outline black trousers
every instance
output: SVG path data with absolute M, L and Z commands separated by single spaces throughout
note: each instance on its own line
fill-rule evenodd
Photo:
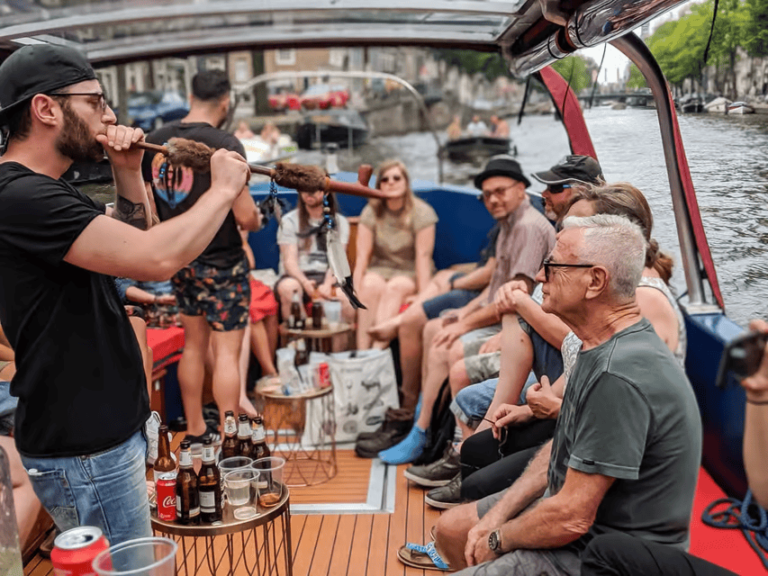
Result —
M 520 477 L 531 458 L 535 455 L 541 445 L 553 437 L 556 419 L 543 420 L 536 419 L 518 426 L 508 427 L 507 440 L 500 448 L 490 429 L 474 434 L 463 443 L 461 450 L 462 477 L 461 496 L 467 500 L 476 500 L 506 489 Z
M 657 574 L 667 576 L 734 576 L 733 572 L 681 551 L 670 546 L 646 541 L 624 534 L 600 535 L 593 539 L 582 554 L 582 567 L 581 576 L 643 576 Z

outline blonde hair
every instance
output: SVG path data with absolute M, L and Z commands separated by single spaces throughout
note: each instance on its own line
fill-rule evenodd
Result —
M 399 168 L 404 178 L 406 187 L 405 198 L 405 207 L 402 217 L 410 217 L 415 203 L 415 196 L 411 188 L 409 173 L 404 163 L 397 159 L 391 159 L 384 162 L 379 165 L 376 174 L 376 189 L 381 189 L 381 177 L 389 170 L 396 167 Z M 372 207 L 377 218 L 383 217 L 386 209 L 386 200 L 376 199 L 370 199 L 368 204 Z

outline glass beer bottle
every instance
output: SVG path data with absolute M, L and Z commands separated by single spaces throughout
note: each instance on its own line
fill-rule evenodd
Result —
M 158 432 L 159 436 L 158 441 L 158 451 L 157 458 L 153 466 L 153 478 L 156 486 L 159 475 L 175 472 L 176 468 L 176 464 L 171 455 L 169 436 L 169 431 L 167 425 L 161 425 Z
M 190 446 L 190 441 L 185 439 L 181 444 L 181 450 L 179 460 L 179 471 L 177 476 L 176 491 L 177 522 L 181 524 L 198 524 L 200 521 L 200 503 L 198 481 L 198 477 L 194 470 Z
M 225 437 L 221 447 L 221 460 L 239 455 L 238 454 L 237 427 L 233 411 L 226 411 L 225 414 L 224 433 Z
M 242 413 L 239 416 L 237 439 L 237 456 L 241 456 L 249 458 L 251 457 L 251 427 L 250 420 L 246 414 Z
M 263 420 L 261 416 L 257 416 L 254 420 L 254 424 L 252 437 L 251 458 L 255 461 L 259 459 L 269 457 L 271 454 L 268 446 L 266 442 L 266 436 L 263 424 Z
M 222 520 L 222 494 L 220 473 L 215 461 L 215 449 L 210 438 L 204 440 L 202 459 L 202 466 L 199 472 L 198 477 L 200 508 L 200 514 L 202 522 L 211 523 Z

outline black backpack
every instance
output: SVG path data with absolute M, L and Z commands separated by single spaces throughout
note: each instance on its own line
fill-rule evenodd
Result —
M 448 378 L 443 384 L 438 395 L 427 432 L 427 444 L 422 454 L 413 464 L 420 465 L 432 463 L 442 457 L 448 444 L 453 441 L 456 424 L 455 417 L 450 408 L 452 396 Z

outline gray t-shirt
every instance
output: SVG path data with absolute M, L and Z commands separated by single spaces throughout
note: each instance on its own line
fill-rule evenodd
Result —
M 304 273 L 325 273 L 328 268 L 327 251 L 319 248 L 317 240 L 318 236 L 314 234 L 306 238 L 299 237 L 299 219 L 298 210 L 293 210 L 282 217 L 277 236 L 277 245 L 298 245 L 298 261 L 299 269 Z M 335 218 L 339 241 L 345 246 L 349 243 L 350 229 L 349 222 L 344 216 L 337 214 Z M 323 218 L 316 220 L 310 219 L 308 223 L 310 227 L 316 227 L 323 224 Z M 282 257 L 279 264 L 279 274 L 286 274 Z
M 616 479 L 601 503 L 589 535 L 574 543 L 577 549 L 583 549 L 591 536 L 613 532 L 622 532 L 652 541 L 686 549 L 693 500 L 701 456 L 702 432 L 700 417 L 693 390 L 680 365 L 646 319 L 642 319 L 595 348 L 581 351 L 565 393 L 554 436 L 548 476 L 548 494 L 555 494 L 562 488 L 568 467 L 589 474 L 602 474 Z

